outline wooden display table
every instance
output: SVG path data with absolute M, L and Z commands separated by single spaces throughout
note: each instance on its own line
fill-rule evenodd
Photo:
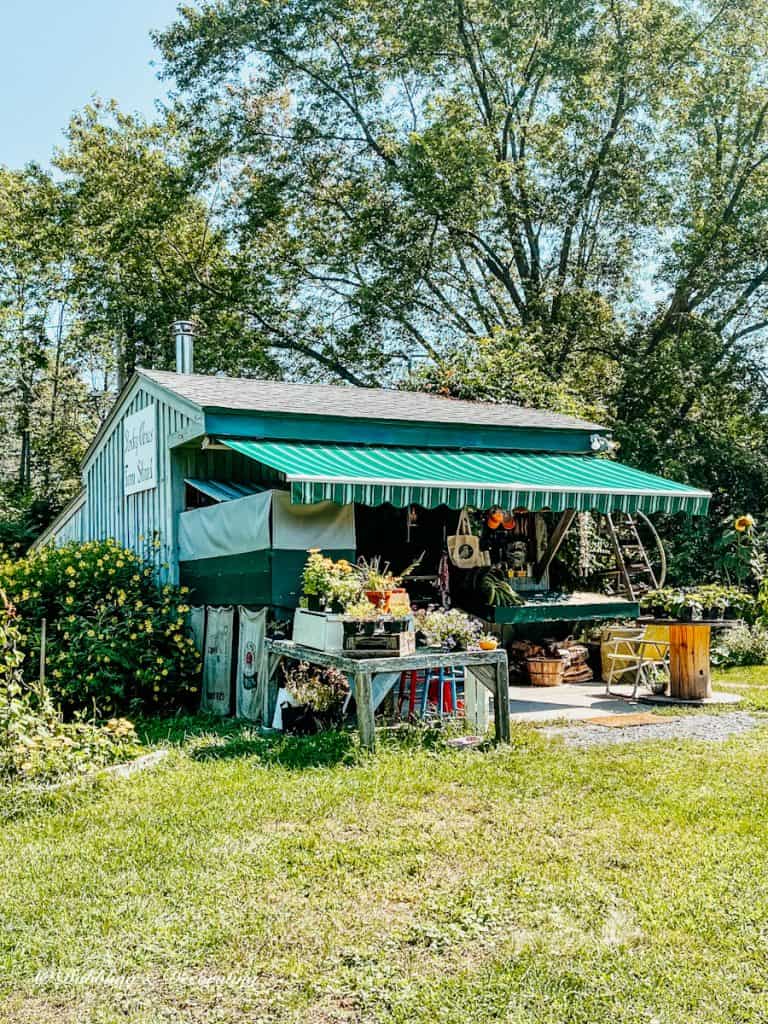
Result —
M 353 658 L 347 651 L 321 651 L 298 645 L 290 641 L 267 640 L 265 642 L 270 662 L 269 673 L 271 696 L 269 700 L 269 713 L 273 713 L 276 694 L 275 676 L 278 664 L 284 658 L 338 669 L 354 680 L 354 684 L 358 726 L 362 745 L 370 749 L 375 747 L 373 676 L 380 674 L 398 674 L 404 671 L 428 669 L 438 667 L 463 667 L 494 694 L 495 741 L 508 743 L 510 738 L 508 658 L 505 650 L 442 653 L 434 651 L 419 651 L 408 655 L 385 658 Z
M 711 622 L 670 622 L 670 697 L 682 700 L 700 700 L 712 698 L 710 656 Z

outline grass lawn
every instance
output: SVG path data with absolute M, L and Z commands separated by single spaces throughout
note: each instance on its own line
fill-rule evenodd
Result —
M 78 784 L 41 797 L 0 794 L 7 821 L 0 835 L 0 1020 L 10 1024 L 296 1022 L 505 1022 L 611 1024 L 758 1022 L 768 1020 L 768 718 L 757 730 L 724 743 L 655 742 L 577 750 L 518 725 L 510 748 L 483 753 L 453 750 L 414 739 L 386 740 L 376 757 L 359 753 L 352 735 L 330 733 L 313 740 L 266 740 L 239 724 L 210 727 L 198 720 L 153 724 L 148 742 L 170 741 L 175 749 L 159 768 L 124 779 Z M 768 669 L 728 672 L 718 684 L 745 689 L 751 706 L 768 707 Z

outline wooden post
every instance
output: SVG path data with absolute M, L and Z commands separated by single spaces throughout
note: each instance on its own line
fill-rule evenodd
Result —
M 559 550 L 577 514 L 576 509 L 566 509 L 562 514 L 551 535 L 545 550 L 534 568 L 534 577 L 536 581 L 540 582 Z
M 487 732 L 489 721 L 489 689 L 479 681 L 475 673 L 476 667 L 467 667 L 465 671 L 464 697 L 466 718 L 474 728 L 483 733 Z
M 47 636 L 47 619 L 44 617 L 41 621 L 40 656 L 39 663 L 39 682 L 40 698 L 42 699 L 44 695 L 46 686 L 46 658 Z
M 509 743 L 510 739 L 509 687 L 509 679 L 506 659 L 497 661 L 495 668 L 494 709 L 496 743 Z
M 372 680 L 369 673 L 358 670 L 355 674 L 355 697 L 358 727 L 362 746 L 370 750 L 375 750 L 375 718 L 374 713 Z
M 270 652 L 267 656 L 268 669 L 265 683 L 262 693 L 262 698 L 261 723 L 264 728 L 271 728 L 275 713 L 279 684 L 276 677 L 282 658 L 280 654 L 276 654 Z
M 681 700 L 700 700 L 712 697 L 710 666 L 710 642 L 711 630 L 709 624 L 695 623 L 671 623 L 670 628 L 670 696 Z

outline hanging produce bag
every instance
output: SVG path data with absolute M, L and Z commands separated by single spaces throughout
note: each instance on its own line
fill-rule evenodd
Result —
M 200 711 L 225 716 L 231 713 L 230 686 L 232 657 L 233 617 L 234 609 L 230 606 L 208 608 L 204 658 L 201 702 Z
M 266 652 L 265 648 L 266 624 L 266 608 L 256 612 L 240 605 L 239 610 L 239 642 L 236 681 L 236 716 L 256 722 L 263 720 L 267 681 Z
M 457 534 L 447 537 L 447 543 L 450 559 L 454 566 L 461 568 L 472 568 L 486 566 L 490 564 L 488 553 L 480 550 L 480 542 L 478 537 L 472 533 L 467 510 L 463 509 L 460 514 L 457 526 Z

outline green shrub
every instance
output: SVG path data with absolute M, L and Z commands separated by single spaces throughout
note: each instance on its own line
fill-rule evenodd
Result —
M 111 541 L 71 544 L 34 551 L 22 560 L 0 562 L 0 585 L 19 612 L 21 644 L 29 679 L 36 670 L 40 643 L 40 620 L 47 618 L 47 680 L 52 696 L 68 716 L 82 709 L 105 717 L 130 709 L 135 711 L 175 707 L 192 701 L 198 689 L 199 657 L 186 630 L 186 588 L 156 585 L 153 569 L 134 553 Z
M 768 663 L 768 630 L 761 625 L 737 625 L 719 635 L 712 649 L 712 662 L 720 667 L 760 665 Z
M 139 749 L 133 724 L 123 719 L 112 719 L 102 727 L 81 720 L 64 724 L 54 706 L 47 691 L 25 689 L 22 674 L 24 658 L 21 648 L 21 636 L 15 611 L 0 591 L 0 780 L 8 782 L 19 780 L 49 781 L 67 774 L 89 772 L 109 764 L 130 759 Z

